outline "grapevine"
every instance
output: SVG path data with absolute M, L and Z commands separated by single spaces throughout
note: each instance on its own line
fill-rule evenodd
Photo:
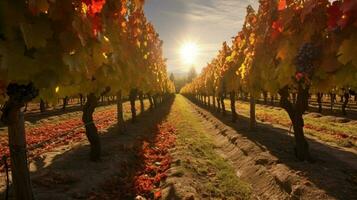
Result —
M 233 40 L 230 53 L 224 54 L 220 50 L 215 59 L 204 69 L 202 74 L 182 89 L 181 93 L 200 100 L 203 94 L 213 98 L 217 95 L 217 91 L 222 91 L 221 82 L 230 87 L 223 87 L 231 91 L 232 112 L 234 116 L 234 92 L 245 94 L 250 92 L 251 102 L 251 123 L 255 118 L 254 96 L 258 96 L 260 92 L 274 94 L 279 93 L 280 97 L 280 104 L 288 113 L 294 128 L 296 142 L 295 153 L 300 160 L 310 160 L 307 143 L 303 134 L 304 121 L 302 117 L 308 106 L 309 91 L 320 92 L 332 91 L 338 88 L 353 88 L 357 87 L 356 76 L 357 72 L 356 67 L 357 61 L 352 53 L 357 50 L 353 45 L 357 44 L 355 39 L 357 30 L 357 2 L 352 0 L 337 0 L 332 2 L 325 0 L 315 1 L 311 0 L 305 1 L 282 0 L 276 1 L 262 0 L 256 13 L 252 7 L 247 7 L 247 14 L 242 29 Z M 289 99 L 289 93 L 294 91 L 297 95 L 296 101 Z M 224 72 L 230 72 L 235 71 L 234 75 Z M 224 105 L 217 104 L 224 109 Z M 215 90 L 206 90 L 213 87 Z M 210 70 L 214 73 L 206 73 Z M 204 80 L 215 80 L 210 82 Z
M 311 78 L 312 75 L 314 71 L 314 62 L 318 56 L 318 52 L 317 47 L 316 47 L 311 43 L 305 43 L 298 51 L 295 62 L 296 68 L 296 77 L 297 81 L 304 81 L 308 82 Z

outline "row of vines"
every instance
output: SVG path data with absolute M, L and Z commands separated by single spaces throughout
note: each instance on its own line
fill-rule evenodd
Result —
M 122 130 L 124 125 L 122 101 L 124 97 L 129 96 L 130 101 L 135 103 L 136 96 L 147 95 L 152 102 L 160 101 L 169 93 L 175 92 L 174 86 L 167 76 L 166 64 L 162 52 L 162 43 L 152 24 L 146 19 L 143 9 L 144 0 L 14 0 L 0 0 L 0 104 L 2 104 L 1 121 L 8 127 L 9 145 L 11 161 L 13 187 L 16 199 L 26 200 L 33 199 L 33 195 L 28 167 L 24 119 L 22 108 L 29 102 L 54 102 L 61 98 L 70 98 L 81 94 L 81 99 L 86 96 L 86 101 L 82 108 L 83 112 L 82 119 L 91 148 L 90 157 L 92 161 L 99 161 L 101 153 L 101 145 L 97 128 L 93 120 L 93 113 L 101 96 L 116 96 L 118 125 Z
M 286 110 L 292 123 L 296 143 L 295 152 L 298 159 L 303 160 L 310 160 L 309 146 L 305 138 L 303 129 L 304 125 L 303 115 L 308 107 L 308 102 L 310 94 L 335 93 L 339 91 L 351 91 L 357 88 L 357 0 L 339 0 L 335 1 L 323 0 L 260 0 L 258 11 L 248 6 L 244 24 L 241 31 L 234 37 L 231 46 L 224 42 L 222 47 L 218 54 L 203 70 L 200 76 L 184 87 L 180 92 L 193 97 L 202 99 L 208 96 L 213 96 L 213 105 L 224 109 L 223 100 L 228 94 L 231 98 L 233 121 L 236 117 L 235 102 L 237 92 L 249 93 L 250 99 L 251 128 L 255 127 L 255 99 L 262 94 L 266 96 L 268 92 L 273 96 L 280 94 L 280 106 Z M 295 98 L 290 98 L 293 93 Z

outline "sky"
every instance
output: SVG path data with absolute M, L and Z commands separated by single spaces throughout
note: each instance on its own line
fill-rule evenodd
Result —
M 246 7 L 251 4 L 255 10 L 258 6 L 258 0 L 147 0 L 145 6 L 145 13 L 148 18 L 154 25 L 161 38 L 164 42 L 163 49 L 164 53 L 164 57 L 168 59 L 168 71 L 177 74 L 182 74 L 188 71 L 192 65 L 185 64 L 181 58 L 180 49 L 183 44 L 189 42 L 193 42 L 197 44 L 198 48 L 198 54 L 193 65 L 198 73 L 209 62 L 215 57 L 223 42 L 226 41 L 230 42 L 232 37 L 236 35 L 241 28 L 243 24 L 246 13 Z

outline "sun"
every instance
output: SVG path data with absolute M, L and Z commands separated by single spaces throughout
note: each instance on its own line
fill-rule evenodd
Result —
M 180 50 L 181 58 L 183 62 L 184 63 L 190 65 L 194 64 L 195 63 L 198 52 L 198 45 L 196 43 L 192 42 L 186 42 L 181 46 Z

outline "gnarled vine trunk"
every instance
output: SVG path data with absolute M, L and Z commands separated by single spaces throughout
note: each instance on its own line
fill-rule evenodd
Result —
M 46 104 L 42 98 L 40 101 L 40 112 L 43 113 L 46 111 Z
M 226 113 L 226 111 L 224 102 L 225 96 L 223 92 L 220 96 L 221 106 L 222 111 L 222 115 L 225 115 Z
M 232 116 L 232 122 L 235 122 L 237 118 L 237 116 L 235 104 L 236 93 L 233 91 L 231 92 L 230 93 L 230 101 Z
M 156 109 L 158 106 L 158 94 L 156 94 L 153 96 L 153 100 L 154 106 Z
M 87 101 L 83 107 L 83 111 L 82 120 L 85 125 L 86 133 L 86 135 L 90 144 L 90 160 L 93 161 L 99 161 L 101 156 L 101 146 L 100 139 L 99 137 L 97 128 L 93 120 L 93 114 L 98 104 L 98 99 L 95 95 L 94 93 L 90 93 L 87 97 Z
M 220 101 L 221 103 L 220 99 L 219 94 L 217 98 L 216 97 L 217 101 L 217 112 L 220 112 L 221 110 L 221 105 Z
M 119 128 L 120 133 L 125 131 L 125 125 L 123 113 L 123 105 L 122 92 L 120 89 L 117 93 L 117 124 Z
M 133 123 L 136 122 L 136 110 L 135 103 L 137 96 L 137 89 L 131 89 L 129 96 L 130 104 L 131 106 L 132 120 Z
M 66 96 L 67 97 L 63 98 L 62 110 L 65 111 L 67 107 L 69 98 Z
M 144 95 L 142 91 L 139 91 L 139 95 L 138 93 L 140 104 L 140 110 L 142 114 L 145 110 L 144 101 Z
M 80 106 L 83 106 L 83 102 L 84 98 L 83 100 L 83 94 L 79 94 L 79 100 Z
M 12 176 L 13 186 L 15 199 L 22 200 L 30 200 L 34 199 L 32 190 L 30 177 L 27 158 L 27 153 L 26 140 L 24 120 L 24 115 L 21 109 L 24 105 L 23 103 L 19 102 L 14 98 L 10 96 L 9 100 L 5 104 L 3 110 L 2 108 L 3 114 L 1 120 L 8 128 L 8 137 L 10 153 L 11 162 Z
M 81 107 L 85 104 L 87 99 L 86 96 L 82 95 L 81 100 Z
M 249 126 L 251 130 L 254 130 L 256 126 L 256 119 L 255 104 L 256 106 L 255 98 L 253 94 L 250 94 L 250 122 Z
M 289 94 L 289 90 L 287 86 L 280 90 L 279 93 L 281 95 L 280 102 L 281 107 L 286 110 L 292 122 L 294 132 L 295 142 L 295 154 L 298 159 L 302 161 L 306 160 L 310 160 L 309 145 L 305 138 L 303 129 L 304 125 L 303 114 L 307 109 L 308 105 L 309 91 L 308 87 L 303 88 L 303 86 L 299 84 L 298 88 L 297 99 L 295 104 L 291 103 L 288 99 Z
M 23 112 L 27 112 L 28 106 L 28 102 L 27 104 L 26 102 L 25 107 Z
M 213 95 L 213 100 L 212 98 L 213 103 L 212 101 L 213 107 L 213 109 L 216 109 L 216 98 L 214 93 Z
M 333 107 L 336 99 L 336 94 L 330 93 L 330 111 L 332 112 L 333 111 Z
M 348 92 L 345 92 L 343 96 L 343 100 L 344 98 L 342 106 L 342 111 L 343 115 L 347 115 L 346 108 L 349 101 L 350 96 Z
M 317 93 L 317 98 L 318 108 L 318 112 L 321 113 L 322 113 L 322 103 L 323 93 Z
M 152 98 L 151 93 L 149 93 L 147 94 L 150 105 L 149 109 L 152 110 L 154 107 L 153 96 Z

